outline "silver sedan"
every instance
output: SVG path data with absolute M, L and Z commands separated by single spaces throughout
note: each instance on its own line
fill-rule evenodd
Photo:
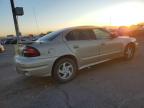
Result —
M 16 69 L 18 73 L 23 74 L 27 76 L 52 76 L 56 81 L 61 82 L 66 82 L 71 80 L 76 76 L 76 72 L 81 69 L 94 65 L 107 61 L 111 60 L 116 58 L 123 57 L 127 60 L 133 59 L 137 45 L 136 39 L 128 36 L 117 36 L 109 32 L 102 28 L 93 27 L 89 26 L 85 26 L 83 27 L 73 27 L 60 30 L 51 33 L 39 39 L 35 42 L 31 44 L 25 45 L 19 48 L 19 52 L 15 57 Z

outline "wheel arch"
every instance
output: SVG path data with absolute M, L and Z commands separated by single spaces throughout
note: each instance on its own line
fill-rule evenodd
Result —
M 57 62 L 62 59 L 65 58 L 69 58 L 73 60 L 74 60 L 74 61 L 76 64 L 78 70 L 78 61 L 74 55 L 64 55 L 59 57 L 55 60 L 55 61 L 52 67 L 52 73 L 53 75 L 54 68 Z
M 126 44 L 128 45 L 125 46 L 125 49 L 130 45 L 134 47 L 135 49 L 136 47 L 136 46 L 134 42 L 130 42 Z

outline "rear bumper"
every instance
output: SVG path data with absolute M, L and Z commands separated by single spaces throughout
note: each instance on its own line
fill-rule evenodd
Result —
M 18 73 L 28 76 L 51 76 L 52 71 L 52 67 L 54 63 L 55 59 L 53 58 L 28 58 L 17 56 L 15 58 L 16 69 Z

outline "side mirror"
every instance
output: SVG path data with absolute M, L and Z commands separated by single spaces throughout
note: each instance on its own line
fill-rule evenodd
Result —
M 113 38 L 117 38 L 119 36 L 115 33 L 112 33 L 111 36 Z

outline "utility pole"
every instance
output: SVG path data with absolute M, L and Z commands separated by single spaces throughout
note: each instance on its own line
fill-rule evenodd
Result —
M 19 28 L 17 19 L 16 10 L 14 2 L 14 0 L 10 0 L 11 6 L 13 17 L 15 28 L 17 39 L 17 44 L 19 41 L 19 35 L 20 31 L 19 33 Z

